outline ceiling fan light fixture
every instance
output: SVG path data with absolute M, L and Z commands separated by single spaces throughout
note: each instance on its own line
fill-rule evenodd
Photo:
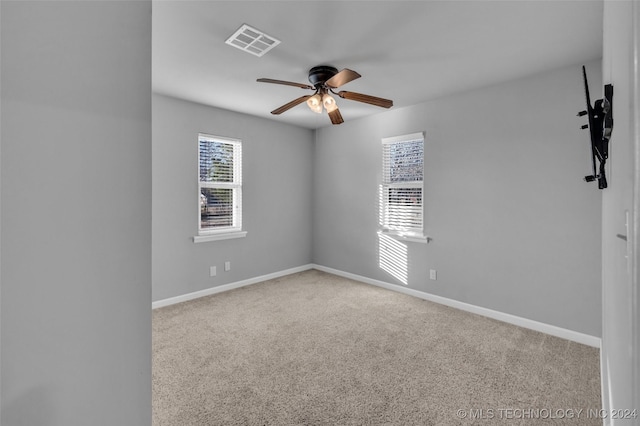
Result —
M 309 82 L 313 85 L 304 84 L 288 81 L 265 78 L 258 78 L 257 82 L 271 83 L 292 86 L 314 91 L 314 95 L 305 95 L 297 98 L 272 111 L 271 114 L 278 115 L 304 102 L 305 102 L 314 113 L 321 113 L 325 108 L 333 125 L 344 123 L 343 118 L 334 98 L 330 93 L 344 99 L 367 103 L 378 107 L 389 108 L 393 106 L 394 101 L 369 95 L 344 91 L 335 92 L 334 90 L 349 82 L 361 77 L 358 72 L 345 68 L 338 72 L 334 66 L 320 65 L 309 69 Z
M 322 99 L 319 94 L 316 94 L 312 96 L 307 100 L 307 104 L 312 111 L 316 113 L 321 113 L 322 111 Z
M 335 110 L 337 107 L 337 105 L 334 98 L 328 94 L 324 94 L 322 100 L 324 107 L 327 111 L 327 112 L 331 112 Z

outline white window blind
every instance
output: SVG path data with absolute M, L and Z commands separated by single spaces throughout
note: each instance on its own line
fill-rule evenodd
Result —
M 226 232 L 233 232 L 241 230 L 242 224 L 242 148 L 240 140 L 202 134 L 199 134 L 199 230 L 199 235 Z
M 424 164 L 424 136 L 422 132 L 389 138 L 382 139 L 383 155 L 383 167 L 381 191 L 381 213 L 380 217 L 381 225 L 384 230 L 397 232 L 401 234 L 423 236 L 423 186 Z

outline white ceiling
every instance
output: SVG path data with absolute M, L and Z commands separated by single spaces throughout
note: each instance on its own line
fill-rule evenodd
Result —
M 313 66 L 326 64 L 357 71 L 363 77 L 345 85 L 340 89 L 393 99 L 395 109 L 409 106 L 457 92 L 491 85 L 544 71 L 597 59 L 602 56 L 602 1 L 483 1 L 177 1 L 155 0 L 153 6 L 153 92 L 310 128 L 330 126 L 329 117 L 311 112 L 303 103 L 278 116 L 271 115 L 270 111 L 298 97 L 313 92 L 295 87 L 255 82 L 261 77 L 307 83 L 308 70 Z M 225 40 L 245 23 L 281 40 L 281 44 L 260 58 L 225 44 Z M 345 121 L 385 111 L 375 106 L 336 98 Z M 582 75 L 577 67 L 576 79 Z

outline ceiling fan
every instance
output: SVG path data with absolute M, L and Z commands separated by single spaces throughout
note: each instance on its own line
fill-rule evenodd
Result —
M 345 99 L 361 102 L 385 108 L 390 108 L 394 101 L 369 95 L 352 92 L 344 91 L 335 92 L 334 90 L 349 82 L 361 77 L 361 75 L 354 71 L 346 68 L 339 71 L 334 66 L 324 65 L 319 65 L 310 69 L 308 77 L 311 85 L 266 78 L 259 78 L 256 82 L 279 84 L 293 86 L 315 91 L 314 95 L 304 95 L 272 111 L 271 114 L 278 115 L 306 101 L 311 110 L 320 114 L 325 107 L 333 125 L 344 123 L 343 119 L 334 98 L 329 94 L 331 93 Z

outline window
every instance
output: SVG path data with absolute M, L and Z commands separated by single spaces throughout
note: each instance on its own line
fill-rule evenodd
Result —
M 383 231 L 392 233 L 402 236 L 424 238 L 423 231 L 423 185 L 424 163 L 424 136 L 422 132 L 406 135 L 382 139 L 383 155 L 383 167 L 380 199 L 381 209 L 380 220 Z
M 242 230 L 242 176 L 241 169 L 242 161 L 241 140 L 199 134 L 199 180 L 198 184 L 199 196 L 199 236 L 194 238 L 194 242 L 199 242 L 238 237 L 246 235 Z

